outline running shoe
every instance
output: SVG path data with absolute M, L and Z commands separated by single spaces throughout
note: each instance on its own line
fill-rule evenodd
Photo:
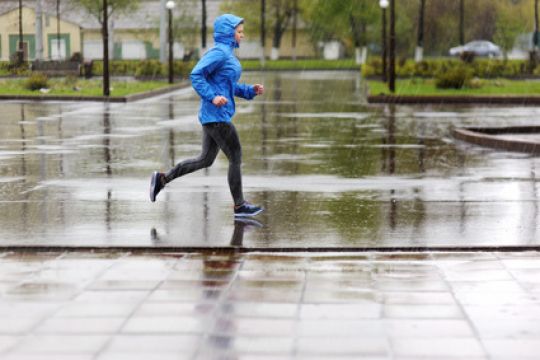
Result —
M 237 207 L 235 207 L 234 212 L 235 217 L 250 217 L 255 216 L 262 212 L 264 208 L 248 203 L 246 200 L 241 206 Z
M 150 198 L 151 202 L 155 202 L 156 198 L 156 197 L 161 190 L 165 187 L 164 174 L 156 171 L 152 174 L 150 189 Z

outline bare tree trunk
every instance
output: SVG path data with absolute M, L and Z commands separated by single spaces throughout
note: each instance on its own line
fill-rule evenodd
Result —
M 60 0 L 57 0 L 56 3 L 56 8 L 57 28 L 57 52 L 58 60 L 61 60 L 61 52 L 60 33 Z
M 395 93 L 395 75 L 396 77 L 395 68 L 395 57 L 396 43 L 395 22 L 396 18 L 395 17 L 395 0 L 390 0 L 390 26 L 389 45 L 390 49 L 389 60 L 389 90 L 393 93 Z
M 535 0 L 534 7 L 535 5 L 534 12 L 534 20 L 535 24 L 533 37 L 533 41 L 534 51 L 537 51 L 539 46 L 539 28 L 538 9 L 538 0 Z
M 108 22 L 109 24 L 108 17 L 108 0 L 103 0 L 103 22 L 102 26 L 103 46 L 103 96 L 110 96 L 110 86 L 109 63 L 109 45 Z
M 24 42 L 23 33 L 23 14 L 22 16 L 23 9 L 22 4 L 22 0 L 19 0 L 19 43 L 17 57 L 17 65 L 21 65 L 24 60 L 24 45 L 23 40 Z
M 263 67 L 266 59 L 265 55 L 266 31 L 265 21 L 266 19 L 266 7 L 265 0 L 261 0 L 261 20 L 260 18 L 261 26 L 260 30 L 261 36 L 261 55 L 260 53 L 261 61 Z
M 296 47 L 297 27 L 297 22 L 298 4 L 298 0 L 294 0 L 293 16 L 292 41 L 292 57 L 295 62 L 296 60 Z
M 415 61 L 420 63 L 423 59 L 423 55 L 424 33 L 424 20 L 425 4 L 425 0 L 420 0 L 419 16 L 418 25 L 418 30 L 417 45 L 415 53 Z
M 160 0 L 160 18 L 159 37 L 160 41 L 159 52 L 159 57 L 161 64 L 165 64 L 167 60 L 167 45 L 166 47 L 167 41 L 167 19 L 166 0 Z
M 43 4 L 43 0 L 36 0 L 36 21 L 35 25 L 36 39 L 36 60 L 43 60 Z
M 460 0 L 459 19 L 459 37 L 460 45 L 464 45 L 465 44 L 464 25 L 464 0 Z
M 202 11 L 201 18 L 202 16 L 201 23 L 201 46 L 202 50 L 200 55 L 202 56 L 202 52 L 203 54 L 206 49 L 207 45 L 207 24 L 206 26 L 207 20 L 207 15 L 206 0 L 202 0 Z

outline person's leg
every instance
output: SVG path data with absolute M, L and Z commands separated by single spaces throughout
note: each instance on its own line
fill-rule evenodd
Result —
M 203 128 L 202 153 L 196 158 L 183 161 L 177 165 L 166 174 L 156 171 L 152 175 L 150 189 L 150 201 L 155 202 L 157 194 L 165 187 L 165 185 L 176 178 L 211 165 L 217 156 L 219 149 L 218 145 L 209 134 L 206 124 Z
M 245 202 L 243 194 L 241 169 L 242 155 L 241 146 L 239 138 L 233 123 L 219 122 L 221 123 L 216 123 L 208 129 L 209 134 L 225 154 L 229 161 L 228 178 L 228 182 L 235 206 L 240 206 Z
M 211 166 L 217 156 L 219 149 L 218 144 L 214 140 L 212 136 L 210 136 L 208 131 L 209 125 L 204 125 L 203 128 L 202 150 L 200 155 L 196 158 L 190 159 L 183 161 L 167 172 L 164 177 L 165 184 L 177 178 L 203 168 Z

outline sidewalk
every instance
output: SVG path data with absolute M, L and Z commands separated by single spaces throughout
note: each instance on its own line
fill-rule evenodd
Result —
M 510 253 L 412 253 L 363 253 L 237 254 L 233 255 L 172 253 L 154 254 L 65 252 L 61 253 L 0 253 L 0 359 L 90 360 L 129 359 L 363 359 L 537 359 L 540 346 L 540 254 L 536 252 Z

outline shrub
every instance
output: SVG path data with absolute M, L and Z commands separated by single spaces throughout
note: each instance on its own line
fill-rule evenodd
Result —
M 473 62 L 475 58 L 475 53 L 470 51 L 463 51 L 460 55 L 460 59 L 464 62 L 469 64 Z
M 443 89 L 460 89 L 466 85 L 471 79 L 473 74 L 472 70 L 466 66 L 461 65 L 459 66 L 455 66 L 445 71 L 440 71 L 436 76 L 436 87 Z
M 42 73 L 36 72 L 34 72 L 29 76 L 24 85 L 25 88 L 34 91 L 44 88 L 48 88 L 48 79 L 46 75 Z
M 161 63 L 157 60 L 146 60 L 140 62 L 137 67 L 135 74 L 138 77 L 149 77 L 154 78 L 160 76 L 164 76 L 165 72 Z

